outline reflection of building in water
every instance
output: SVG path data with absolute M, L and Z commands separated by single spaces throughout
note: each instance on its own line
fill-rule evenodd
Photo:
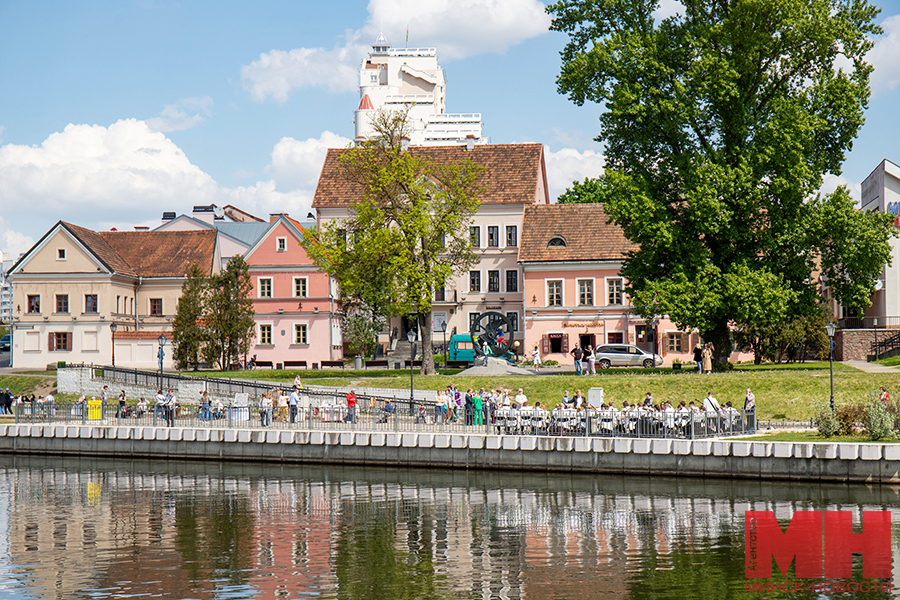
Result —
M 212 597 L 237 590 L 262 599 L 314 595 L 354 597 L 359 577 L 388 582 L 428 570 L 429 583 L 451 597 L 512 598 L 541 597 L 592 598 L 623 594 L 647 557 L 653 557 L 658 569 L 671 568 L 674 548 L 702 550 L 724 538 L 742 537 L 745 510 L 771 510 L 785 522 L 795 511 L 834 508 L 853 511 L 857 523 L 863 510 L 884 510 L 883 506 L 815 506 L 810 502 L 752 502 L 685 494 L 673 496 L 621 492 L 597 493 L 335 481 L 138 474 L 113 472 L 89 473 L 49 469 L 0 470 L 0 525 L 7 531 L 8 552 L 3 553 L 26 574 L 34 593 L 43 598 L 69 598 L 86 589 L 115 589 L 121 594 L 166 597 Z M 364 572 L 377 563 L 366 552 L 392 553 L 393 573 Z

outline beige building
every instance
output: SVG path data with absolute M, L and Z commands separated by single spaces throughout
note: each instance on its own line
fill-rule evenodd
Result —
M 55 362 L 109 364 L 139 368 L 156 368 L 158 347 L 156 339 L 161 332 L 170 334 L 183 282 L 190 265 L 197 262 L 206 274 L 218 273 L 220 265 L 216 230 L 161 232 L 138 231 L 126 232 L 97 232 L 60 221 L 14 264 L 8 277 L 14 285 L 12 358 L 14 367 L 42 367 Z M 164 367 L 171 367 L 171 348 L 166 349 Z M 111 324 L 116 326 L 114 350 Z

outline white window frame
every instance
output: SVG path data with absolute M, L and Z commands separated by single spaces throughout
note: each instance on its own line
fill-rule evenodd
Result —
M 274 287 L 273 277 L 269 276 L 264 277 L 257 277 L 257 288 L 258 298 L 274 298 L 274 292 L 273 285 Z M 268 287 L 269 295 L 263 295 L 263 281 L 268 281 Z
M 592 278 L 580 278 L 576 279 L 576 297 L 575 302 L 577 306 L 586 306 L 590 307 L 597 306 L 596 299 L 596 283 L 595 278 L 591 277 Z M 592 304 L 581 304 L 581 285 L 580 285 L 582 281 L 590 281 L 592 290 Z
M 515 327 L 512 333 L 515 333 L 521 330 L 521 316 L 519 311 L 507 311 L 504 313 L 507 317 L 510 315 L 516 315 L 515 323 Z
M 505 269 L 504 272 L 504 276 L 503 287 L 507 293 L 522 293 L 522 279 L 520 271 L 517 269 Z M 509 290 L 508 283 L 508 272 L 516 272 L 516 290 Z
M 679 331 L 677 332 L 665 332 L 666 340 L 665 339 L 667 353 L 684 353 L 683 343 L 682 345 L 683 337 L 683 333 Z M 676 339 L 676 335 L 678 340 L 678 345 L 683 347 L 676 350 L 670 349 L 670 340 Z
M 470 269 L 467 274 L 467 284 L 468 293 L 472 293 L 477 294 L 483 293 L 485 286 L 484 275 L 481 269 Z M 479 290 L 472 290 L 471 283 L 471 272 L 479 272 Z
M 616 306 L 625 306 L 625 299 L 626 297 L 624 289 L 624 278 L 620 276 L 616 277 L 604 277 L 605 287 L 605 306 L 611 307 Z M 621 303 L 617 304 L 610 304 L 610 283 L 617 280 L 617 281 L 621 282 Z
M 281 237 L 276 237 L 276 252 L 286 252 L 287 248 L 287 237 L 283 237 L 279 236 Z
M 544 283 L 545 299 L 544 306 L 550 308 L 560 308 L 565 306 L 565 280 L 562 278 L 554 278 L 545 278 Z M 550 295 L 549 290 L 549 282 L 560 282 L 560 304 L 551 306 L 549 302 Z
M 309 346 L 309 328 L 308 323 L 303 323 L 294 323 L 293 328 L 293 336 L 292 341 L 293 345 L 300 345 Z M 304 337 L 304 341 L 299 341 L 298 336 L 298 330 L 299 326 L 303 328 Z
M 478 315 L 480 319 L 480 316 L 485 313 L 482 311 L 468 311 L 467 314 L 466 326 L 470 329 L 468 330 L 471 331 L 472 321 L 472 315 Z
M 292 281 L 294 298 L 309 298 L 309 284 L 308 277 L 304 276 L 302 277 L 293 277 Z M 301 280 L 305 282 L 304 287 L 305 294 L 301 296 L 297 295 L 297 282 Z
M 485 226 L 485 248 L 500 248 L 504 247 L 501 243 L 502 232 L 504 231 L 503 226 L 497 223 L 490 223 Z M 490 227 L 497 227 L 497 241 L 496 245 L 490 245 Z
M 502 247 L 505 248 L 507 247 L 518 248 L 520 244 L 520 237 L 519 224 L 515 223 L 513 224 L 504 224 L 503 229 L 503 243 Z M 510 246 L 507 242 L 508 235 L 506 231 L 509 226 L 515 228 L 516 236 L 516 246 Z
M 274 346 L 274 327 L 272 323 L 259 323 L 257 330 L 257 346 Z M 268 328 L 269 334 L 269 342 L 264 344 L 263 340 L 263 336 L 262 332 L 264 327 Z
M 486 293 L 502 293 L 503 287 L 503 283 L 502 279 L 503 271 L 500 269 L 487 269 L 487 286 Z M 496 290 L 491 291 L 490 286 L 490 276 L 492 272 L 497 272 L 497 283 Z
M 469 225 L 469 241 L 470 239 L 469 246 L 472 248 L 480 248 L 484 247 L 482 244 L 483 240 L 482 233 L 482 225 Z M 478 245 L 472 245 L 471 243 L 472 231 L 473 227 L 478 229 Z
M 57 248 L 56 256 L 56 260 L 59 261 L 66 261 L 67 259 L 67 252 L 66 248 Z

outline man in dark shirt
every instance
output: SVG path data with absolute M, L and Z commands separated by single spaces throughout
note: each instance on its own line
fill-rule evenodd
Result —
M 574 349 L 569 353 L 575 358 L 575 374 L 580 376 L 582 373 L 583 364 L 582 366 L 583 351 L 578 343 L 576 343 Z

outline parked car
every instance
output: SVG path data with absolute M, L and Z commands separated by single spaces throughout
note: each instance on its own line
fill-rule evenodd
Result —
M 10 334 L 4 334 L 0 339 L 0 351 L 6 351 L 10 350 L 11 346 L 11 338 Z
M 595 354 L 596 358 L 596 364 L 602 369 L 609 368 L 615 366 L 628 366 L 633 367 L 642 366 L 646 368 L 658 367 L 662 365 L 663 361 L 662 357 L 656 354 L 647 352 L 633 345 L 625 344 L 607 344 L 598 347 Z

